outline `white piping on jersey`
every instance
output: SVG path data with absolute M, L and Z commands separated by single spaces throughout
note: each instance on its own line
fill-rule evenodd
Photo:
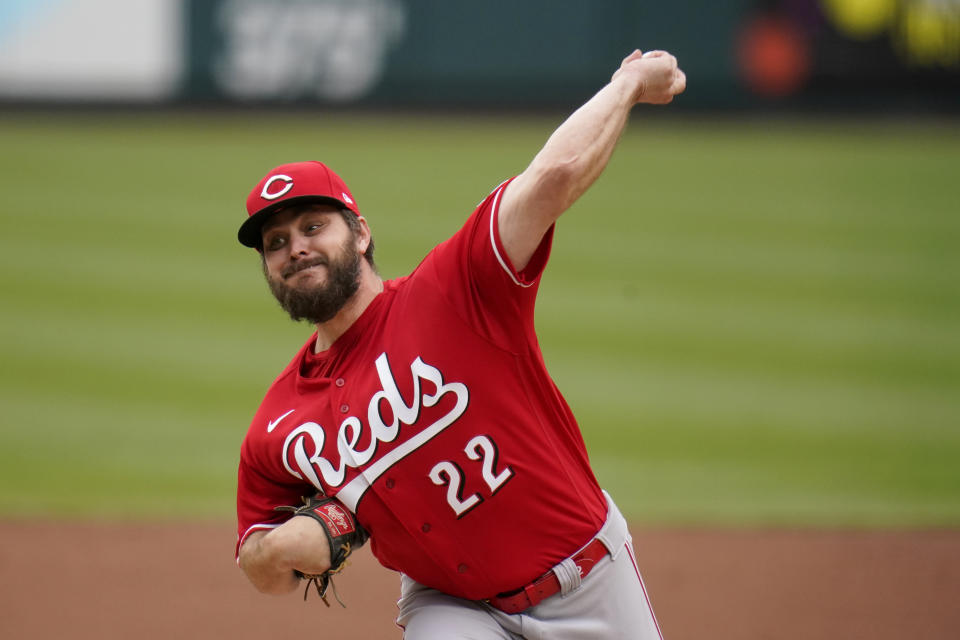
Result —
M 514 272 L 506 262 L 498 250 L 494 228 L 494 222 L 499 216 L 499 201 L 504 189 L 504 182 L 498 188 L 491 207 L 490 224 L 490 236 L 492 248 L 499 263 L 516 285 L 527 288 L 535 283 L 523 283 L 518 280 Z

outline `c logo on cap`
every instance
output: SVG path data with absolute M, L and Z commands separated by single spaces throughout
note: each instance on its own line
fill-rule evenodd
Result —
M 271 177 L 264 185 L 260 195 L 263 199 L 272 200 L 276 199 L 287 193 L 293 186 L 293 179 L 286 175 L 278 174 Z M 282 181 L 286 183 L 279 191 L 271 193 L 270 188 L 275 181 Z

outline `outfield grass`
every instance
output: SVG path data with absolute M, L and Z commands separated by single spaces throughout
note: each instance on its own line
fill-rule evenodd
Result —
M 898 527 L 960 525 L 960 164 L 960 126 L 850 122 L 717 122 L 677 120 L 640 110 L 598 185 L 561 222 L 540 299 L 538 322 L 546 359 L 581 422 L 598 475 L 632 518 L 652 524 L 759 524 Z M 409 117 L 269 114 L 5 115 L 0 121 L 2 309 L 0 313 L 0 514 L 10 517 L 64 513 L 93 517 L 231 516 L 238 444 L 263 391 L 309 330 L 288 321 L 269 298 L 255 255 L 234 240 L 247 190 L 271 165 L 309 158 L 326 159 L 346 178 L 374 229 L 381 272 L 388 277 L 409 271 L 433 244 L 449 235 L 490 188 L 522 169 L 559 121 L 559 117 Z

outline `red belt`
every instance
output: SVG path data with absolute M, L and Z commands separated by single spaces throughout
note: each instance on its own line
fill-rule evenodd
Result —
M 555 573 L 551 570 L 527 585 L 511 592 L 502 593 L 485 601 L 494 607 L 508 614 L 516 614 L 536 605 L 545 599 L 561 591 L 561 585 Z M 600 540 L 596 538 L 571 559 L 579 569 L 581 579 L 585 578 L 599 560 L 607 554 L 607 549 Z

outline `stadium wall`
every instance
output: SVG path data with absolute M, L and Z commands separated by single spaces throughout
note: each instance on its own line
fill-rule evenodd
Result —
M 722 3 L 692 0 L 653 4 L 629 0 L 488 0 L 482 4 L 440 0 L 8 0 L 0 8 L 0 102 L 22 102 L 311 104 L 389 107 L 469 106 L 482 108 L 569 105 L 587 96 L 633 47 L 664 48 L 676 53 L 692 82 L 680 108 L 718 109 L 781 106 L 815 109 L 891 109 L 960 111 L 960 0 L 731 0 Z

